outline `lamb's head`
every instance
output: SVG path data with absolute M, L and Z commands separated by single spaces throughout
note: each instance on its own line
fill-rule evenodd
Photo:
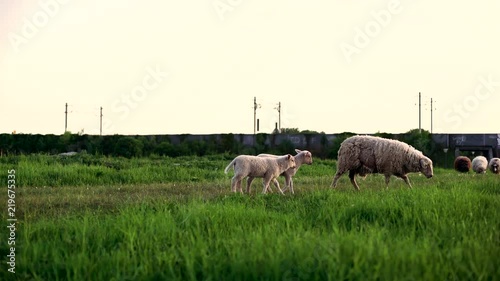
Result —
M 291 154 L 287 154 L 289 155 L 286 155 L 288 167 L 291 168 L 295 168 L 296 166 L 295 159 Z
M 424 156 L 424 157 L 419 160 L 420 167 L 419 171 L 424 174 L 427 178 L 429 178 L 433 177 L 433 165 L 432 160 L 431 160 L 427 157 Z
M 310 165 L 313 163 L 312 156 L 311 152 L 307 151 L 308 150 L 303 150 L 295 149 L 295 153 L 296 151 L 297 155 L 302 154 L 303 159 L 303 163 Z

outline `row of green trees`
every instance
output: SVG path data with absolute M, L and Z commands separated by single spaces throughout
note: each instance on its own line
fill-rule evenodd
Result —
M 133 136 L 116 135 L 104 136 L 73 134 L 68 132 L 62 135 L 14 134 L 0 134 L 0 154 L 21 154 L 42 153 L 57 154 L 70 151 L 80 152 L 85 151 L 90 154 L 113 156 L 120 156 L 129 158 L 136 157 L 146 157 L 152 155 L 168 156 L 173 157 L 188 155 L 196 155 L 200 156 L 224 153 L 235 154 L 246 154 L 271 153 L 280 154 L 293 153 L 295 146 L 291 141 L 285 140 L 273 145 L 265 142 L 270 135 L 264 134 L 256 134 L 254 146 L 245 146 L 232 134 L 212 135 L 196 140 L 189 140 L 189 135 L 180 135 L 180 143 L 173 144 L 169 135 Z M 438 157 L 440 149 L 432 140 L 430 133 L 426 131 L 411 130 L 405 134 L 397 135 L 382 133 L 376 133 L 377 136 L 388 138 L 397 138 L 415 147 L 431 157 Z M 311 150 L 316 157 L 336 159 L 338 150 L 342 141 L 356 133 L 345 132 L 337 135 L 333 141 L 329 141 L 324 133 L 307 134 L 303 133 L 306 137 L 314 135 L 321 135 L 320 145 L 313 148 L 302 148 Z

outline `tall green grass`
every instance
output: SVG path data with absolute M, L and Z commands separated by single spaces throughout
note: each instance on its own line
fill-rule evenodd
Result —
M 139 183 L 101 183 L 76 177 L 70 185 L 50 185 L 26 184 L 18 188 L 18 211 L 19 219 L 16 278 L 20 280 L 500 280 L 500 196 L 500 177 L 493 175 L 458 174 L 453 171 L 437 169 L 435 177 L 430 179 L 412 173 L 413 189 L 409 189 L 401 180 L 392 179 L 389 189 L 385 188 L 383 176 L 371 175 L 358 181 L 362 192 L 355 191 L 346 177 L 341 178 L 338 189 L 329 188 L 335 170 L 331 161 L 316 161 L 312 166 L 303 166 L 295 178 L 295 195 L 261 194 L 260 181 L 255 181 L 251 195 L 232 194 L 229 188 L 231 175 L 226 175 L 221 171 L 229 161 L 222 156 L 218 158 L 200 158 L 168 159 L 177 163 L 174 167 L 185 170 L 186 176 L 176 177 L 168 174 L 162 181 L 146 180 L 158 171 L 155 166 L 167 169 L 162 163 L 167 159 L 99 159 L 122 166 L 120 170 L 133 174 L 141 170 L 145 175 L 136 176 Z M 82 174 L 90 173 L 101 164 L 70 163 L 34 161 L 19 158 L 17 169 L 19 181 L 23 181 L 25 167 L 48 170 L 57 167 L 76 169 Z M 14 276 L 2 268 L 0 280 L 10 280 Z M 0 246 L 1 257 L 7 256 L 7 245 L 3 242 Z M 213 179 L 202 178 L 217 169 Z

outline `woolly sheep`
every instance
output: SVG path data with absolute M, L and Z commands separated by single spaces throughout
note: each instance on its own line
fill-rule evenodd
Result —
M 294 168 L 290 168 L 280 175 L 285 177 L 285 187 L 283 190 L 284 193 L 289 187 L 291 192 L 293 194 L 294 194 L 293 185 L 293 181 L 292 177 L 295 175 L 302 164 L 306 164 L 311 165 L 313 161 L 311 152 L 304 150 L 302 151 L 298 149 L 295 149 L 296 154 L 297 153 L 294 157 L 296 166 Z M 257 156 L 262 157 L 271 157 L 275 158 L 279 156 L 268 154 L 260 154 Z
M 488 165 L 488 161 L 487 161 L 486 157 L 482 156 L 476 156 L 472 161 L 472 170 L 477 173 L 485 173 L 487 169 Z
M 355 178 L 356 174 L 364 176 L 370 173 L 377 173 L 384 174 L 386 186 L 388 186 L 391 175 L 402 178 L 409 187 L 412 187 L 408 178 L 407 174 L 411 172 L 422 172 L 428 179 L 433 176 L 433 162 L 421 152 L 405 143 L 400 141 L 370 136 L 353 136 L 343 141 L 338 152 L 337 170 L 331 187 L 335 188 L 340 177 L 348 171 L 350 180 L 355 189 L 360 190 Z
M 225 169 L 224 172 L 227 173 L 231 167 L 235 172 L 232 181 L 231 187 L 233 192 L 237 192 L 237 188 L 242 194 L 241 182 L 243 178 L 248 177 L 247 184 L 247 192 L 250 193 L 250 185 L 253 178 L 258 177 L 263 178 L 263 183 L 264 187 L 263 192 L 265 194 L 272 180 L 282 195 L 284 194 L 279 185 L 278 181 L 274 180 L 282 173 L 287 170 L 296 166 L 294 157 L 289 154 L 275 158 L 265 157 L 260 157 L 248 155 L 241 155 L 232 160 Z
M 492 158 L 489 163 L 489 165 L 488 165 L 491 172 L 495 174 L 500 174 L 500 158 Z
M 454 169 L 459 172 L 464 173 L 468 173 L 471 168 L 471 161 L 468 157 L 464 156 L 459 156 L 455 159 L 454 164 Z

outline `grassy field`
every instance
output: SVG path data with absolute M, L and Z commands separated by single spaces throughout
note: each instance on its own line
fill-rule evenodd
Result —
M 3 186 L 7 186 L 7 170 L 16 169 L 16 274 L 8 273 L 7 256 L 9 252 L 8 233 L 2 230 L 0 245 L 1 263 L 0 280 L 500 280 L 500 176 L 491 175 L 459 174 L 452 170 L 436 169 L 434 178 L 428 179 L 417 174 L 409 176 L 414 188 L 409 190 L 401 180 L 391 179 L 390 189 L 385 189 L 383 176 L 371 175 L 358 181 L 362 192 L 355 192 L 346 176 L 340 179 L 338 190 L 329 188 L 335 169 L 335 161 L 314 159 L 314 165 L 303 166 L 294 179 L 296 195 L 262 194 L 261 180 L 255 180 L 251 195 L 231 194 L 230 188 L 231 173 L 226 175 L 222 171 L 233 157 L 227 156 L 136 159 L 131 160 L 84 155 L 68 158 L 39 155 L 0 158 L 0 166 Z M 7 192 L 2 192 L 2 222 L 7 225 Z

